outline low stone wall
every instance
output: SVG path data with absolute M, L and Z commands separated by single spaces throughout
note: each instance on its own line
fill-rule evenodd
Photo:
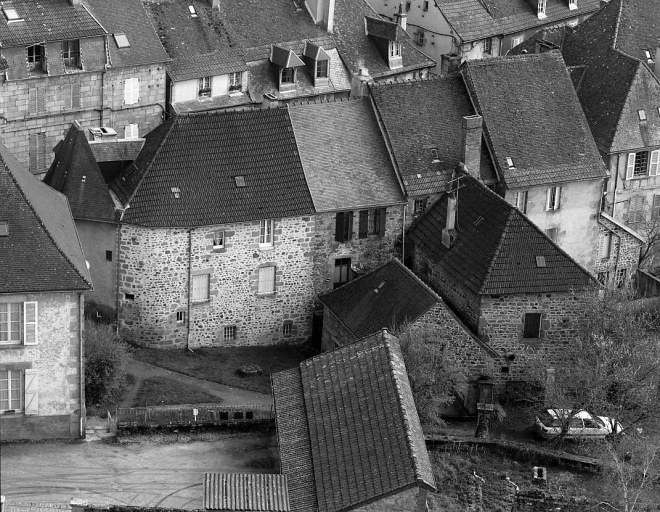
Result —
M 79 414 L 46 416 L 27 416 L 20 414 L 13 416 L 4 416 L 0 418 L 0 439 L 2 443 L 23 440 L 27 440 L 31 441 L 49 439 L 76 439 L 80 438 L 80 419 Z

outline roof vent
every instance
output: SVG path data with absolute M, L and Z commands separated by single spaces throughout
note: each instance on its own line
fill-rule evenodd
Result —
M 546 267 L 546 261 L 544 256 L 536 256 L 536 264 L 538 268 L 542 268 Z
M 191 18 L 195 18 L 198 17 L 195 7 L 193 5 L 189 5 L 188 8 L 190 15 Z
M 245 181 L 245 177 L 241 175 L 242 176 L 236 176 L 235 178 L 235 182 L 237 187 L 245 187 L 246 185 Z
M 178 187 L 172 187 L 171 190 L 173 194 L 175 199 L 181 198 L 180 197 L 180 188 Z
M 8 222 L 6 221 L 0 221 L 0 236 L 1 236 L 5 237 L 8 236 Z

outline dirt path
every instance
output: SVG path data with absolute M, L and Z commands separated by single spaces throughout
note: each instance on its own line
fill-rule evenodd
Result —
M 142 380 L 155 377 L 160 377 L 167 378 L 188 386 L 196 387 L 210 394 L 222 399 L 223 403 L 230 405 L 254 404 L 268 406 L 272 405 L 272 397 L 261 393 L 228 386 L 192 377 L 146 363 L 131 359 L 126 370 L 134 377 L 135 383 L 125 396 L 120 407 L 131 407 L 140 386 Z
M 30 502 L 69 503 L 72 498 L 81 498 L 92 504 L 118 504 L 203 509 L 203 476 L 207 472 L 274 473 L 277 451 L 271 436 L 260 434 L 225 435 L 218 434 L 217 439 L 205 442 L 165 443 L 148 440 L 130 444 L 110 444 L 102 442 L 18 444 L 3 445 L 0 478 L 1 493 L 7 497 L 8 502 Z

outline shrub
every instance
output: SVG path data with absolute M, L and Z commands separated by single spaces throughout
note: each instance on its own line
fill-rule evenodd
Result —
M 126 374 L 125 366 L 128 359 L 128 349 L 126 345 L 114 331 L 110 325 L 96 323 L 88 319 L 85 323 L 84 339 L 85 343 L 85 391 L 87 404 L 100 404 L 109 403 L 118 399 L 123 390 Z
M 85 306 L 84 315 L 86 320 L 90 320 L 96 323 L 109 324 L 114 323 L 116 316 L 114 308 L 111 307 L 104 304 L 99 304 L 93 301 L 86 301 Z

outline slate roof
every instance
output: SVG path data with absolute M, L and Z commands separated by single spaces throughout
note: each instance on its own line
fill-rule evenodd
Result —
M 648 67 L 642 48 L 646 45 L 659 45 L 660 29 L 660 13 L 653 1 L 641 0 L 612 0 L 609 4 L 577 27 L 565 38 L 562 53 L 568 66 L 585 66 L 580 78 L 576 84 L 580 101 L 599 149 L 607 154 L 660 145 L 660 119 L 657 115 L 658 98 L 660 94 L 660 83 Z M 647 123 L 640 123 L 637 112 L 639 108 L 647 111 Z M 655 46 L 650 48 L 653 56 Z
M 407 193 L 412 196 L 428 195 L 445 191 L 454 169 L 463 158 L 462 141 L 462 117 L 476 114 L 462 79 L 457 76 L 443 78 L 370 85 L 371 94 L 378 114 L 382 121 Z M 496 181 L 497 177 L 485 144 L 482 144 L 481 178 L 488 183 Z M 432 152 L 430 147 L 437 148 L 438 163 Z
M 106 0 L 85 0 L 85 5 L 108 33 L 108 50 L 111 66 L 115 68 L 166 62 L 170 60 L 152 26 L 140 1 L 141 0 L 114 0 L 110 2 Z M 124 33 L 128 39 L 130 47 L 118 48 L 113 34 Z
M 436 66 L 435 62 L 420 51 L 413 42 L 410 36 L 403 31 L 396 31 L 402 45 L 402 57 L 403 67 L 390 70 L 387 57 L 380 53 L 374 41 L 365 33 L 365 17 L 377 19 L 382 19 L 366 0 L 335 0 L 334 23 L 333 30 L 340 54 L 350 72 L 354 74 L 361 68 L 367 68 L 371 77 L 376 78 L 395 76 L 409 71 Z
M 186 227 L 221 224 L 310 214 L 314 212 L 312 201 L 305 179 L 291 122 L 285 109 L 266 109 L 262 110 L 237 111 L 183 115 L 171 118 L 146 136 L 145 146 L 136 160 L 112 184 L 112 188 L 123 203 L 131 205 L 124 215 L 124 222 L 153 227 Z M 235 176 L 245 176 L 246 187 L 237 187 Z
M 89 141 L 89 146 L 97 163 L 110 162 L 133 162 L 140 152 L 145 142 L 145 138 L 136 138 L 134 139 L 112 139 Z
M 56 41 L 85 38 L 105 35 L 106 31 L 94 18 L 88 11 L 84 4 L 77 8 L 70 5 L 67 0 L 12 0 L 3 3 L 4 7 L 11 7 L 15 9 L 23 21 L 8 23 L 4 15 L 0 13 L 0 47 L 26 46 L 46 41 Z
M 66 197 L 38 180 L 21 164 L 10 153 L 4 145 L 0 144 L 0 222 L 7 222 L 9 236 L 0 236 L 0 267 L 2 271 L 0 282 L 0 293 L 8 293 L 85 290 L 91 288 L 91 280 Z
M 559 52 L 553 51 L 539 54 L 490 59 L 465 62 L 461 72 L 477 111 L 483 118 L 485 135 L 494 156 L 498 173 L 508 188 L 519 188 L 537 185 L 603 178 L 608 175 L 592 136 L 590 129 L 579 102 L 568 71 Z M 512 158 L 515 168 L 510 169 L 507 164 L 507 157 Z
M 509 35 L 556 23 L 563 20 L 573 19 L 598 10 L 600 0 L 579 0 L 577 9 L 569 10 L 567 0 L 547 0 L 546 17 L 539 20 L 536 11 L 536 1 L 520 0 L 435 0 L 436 4 L 452 28 L 457 34 L 463 43 L 500 35 Z
M 398 260 L 392 260 L 377 269 L 329 293 L 319 297 L 320 302 L 325 306 L 359 339 L 385 328 L 393 332 L 401 328 L 406 324 L 412 323 L 438 303 L 442 303 L 441 299 Z
M 508 294 L 566 292 L 577 290 L 596 284 L 592 276 L 553 242 L 533 223 L 517 209 L 470 176 L 462 175 L 459 184 L 457 204 L 457 222 L 456 239 L 452 247 L 448 248 L 442 244 L 442 231 L 446 224 L 448 195 L 444 195 L 429 208 L 409 229 L 408 234 L 416 249 L 424 251 L 442 273 L 465 286 L 473 292 L 482 295 L 504 295 Z M 537 266 L 537 255 L 545 258 L 545 267 Z
M 106 222 L 115 222 L 115 208 L 108 189 L 88 141 L 82 129 L 78 123 L 74 121 L 63 141 L 55 147 L 55 158 L 42 182 L 62 193 L 67 197 L 74 219 L 79 219 Z
M 353 209 L 399 204 L 405 202 L 369 100 L 351 100 L 340 102 L 323 102 L 289 107 L 289 114 L 300 152 L 301 159 L 316 211 L 327 211 Z
M 172 81 L 176 82 L 210 76 L 216 76 L 233 72 L 238 72 L 247 71 L 247 66 L 244 53 L 241 49 L 229 48 L 207 53 L 188 56 L 175 59 L 168 67 L 169 74 Z
M 299 368 L 273 374 L 272 379 L 282 471 L 288 477 L 291 511 L 339 511 L 416 485 L 435 490 L 434 477 L 397 338 L 384 331 L 375 335 L 304 361 Z

